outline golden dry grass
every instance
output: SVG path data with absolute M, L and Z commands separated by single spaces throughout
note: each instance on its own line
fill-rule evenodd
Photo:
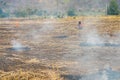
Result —
M 34 72 L 33 71 L 29 71 L 17 70 L 19 71 L 5 72 L 1 71 L 0 74 L 0 80 L 63 80 L 63 77 L 62 79 L 60 75 L 57 71 L 49 70 L 38 70 Z

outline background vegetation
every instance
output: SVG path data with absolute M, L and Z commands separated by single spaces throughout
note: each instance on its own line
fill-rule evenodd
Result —
M 119 7 L 120 1 L 118 0 L 91 0 L 93 1 L 89 0 L 74 0 L 76 1 L 68 0 L 61 0 L 63 1 L 55 0 L 53 2 L 53 4 L 50 4 L 50 0 L 46 1 L 40 1 L 38 2 L 37 0 L 33 1 L 29 0 L 28 2 L 26 1 L 10 0 L 12 1 L 6 0 L 0 0 L 0 18 L 11 17 L 36 17 L 34 16 L 47 17 L 52 16 L 60 18 L 67 16 L 77 16 L 94 15 L 119 15 L 120 11 L 120 5 Z

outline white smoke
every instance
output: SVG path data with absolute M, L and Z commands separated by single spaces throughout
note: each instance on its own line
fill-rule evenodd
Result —
M 110 71 L 112 71 L 112 70 L 108 64 L 106 67 L 106 64 L 103 70 L 98 70 L 98 72 L 96 73 L 89 74 L 85 76 L 84 76 L 80 79 L 78 80 L 109 80 L 109 76 L 111 76 L 110 73 L 111 75 Z M 113 73 L 111 74 L 114 74 L 114 70 Z M 115 78 L 115 80 L 116 80 L 116 79 Z
M 14 34 L 17 38 L 17 40 L 15 39 L 11 41 L 11 42 L 13 49 L 17 49 L 16 50 L 19 48 L 20 49 L 22 47 L 24 47 L 22 43 L 24 42 L 22 41 L 25 41 L 27 45 L 27 46 L 32 47 L 33 47 L 33 45 L 37 43 L 38 44 L 39 43 L 43 43 L 41 42 L 48 40 L 46 38 L 50 37 L 48 36 L 50 32 L 51 32 L 55 29 L 55 25 L 54 24 L 56 21 L 54 19 L 48 20 L 43 20 L 45 19 L 41 20 L 36 20 L 37 22 L 34 21 L 34 20 L 30 22 L 26 23 L 25 21 L 25 23 L 20 25 L 20 26 L 15 29 L 19 30 Z
M 12 40 L 11 42 L 12 46 L 12 50 L 13 49 L 17 51 L 21 51 L 22 48 L 26 46 L 22 45 L 22 43 L 20 43 L 20 42 L 16 40 Z
M 20 48 L 24 46 L 19 42 L 15 40 L 10 41 L 12 42 L 12 47 L 15 48 Z
M 102 71 L 101 73 L 97 72 L 99 73 L 87 75 L 83 77 L 80 79 L 78 80 L 109 80 L 108 77 L 107 73 L 108 74 L 106 71 Z
M 95 47 L 98 45 L 106 46 L 106 48 L 108 44 L 108 46 L 112 46 L 113 45 L 114 46 L 118 44 L 115 44 L 115 40 L 112 40 L 110 36 L 108 35 L 104 35 L 104 38 L 103 36 L 99 34 L 98 27 L 99 26 L 100 28 L 101 20 L 98 18 L 94 18 L 94 20 L 92 19 L 85 19 L 84 22 L 85 26 L 83 28 L 80 32 L 80 40 L 79 38 L 80 42 L 82 38 L 83 39 L 82 42 L 79 43 L 85 43 L 89 45 L 95 45 L 91 47 L 88 46 L 86 47 L 81 46 L 82 49 L 81 49 L 80 53 L 84 54 L 84 56 L 76 57 L 76 61 L 79 63 L 76 65 L 80 67 L 77 67 L 86 71 L 87 76 L 85 76 L 81 79 L 78 80 L 109 80 L 109 72 L 106 72 L 110 70 L 111 72 L 111 69 L 109 65 L 107 65 L 103 68 L 106 69 L 102 71 L 101 69 L 100 73 L 101 72 L 100 74 L 99 71 L 94 71 L 96 70 L 94 69 L 98 70 L 103 66 L 100 66 L 106 64 L 110 63 L 100 61 L 100 59 L 98 59 L 102 52 L 101 49 L 102 51 L 102 47 L 98 46 L 100 47 Z M 104 56 L 109 57 L 107 54 Z M 93 74 L 90 73 L 91 71 Z M 89 72 L 90 74 L 89 76 Z
M 30 40 L 31 42 L 31 40 L 37 42 L 42 42 L 47 39 L 44 38 L 48 37 L 47 34 L 48 34 L 52 31 L 53 31 L 55 26 L 54 25 L 55 21 L 54 20 L 50 21 L 46 20 L 41 23 L 36 25 L 37 26 L 32 26 L 28 27 L 28 29 L 29 31 L 22 36 L 22 39 Z
M 99 35 L 97 31 L 98 30 L 92 30 L 88 32 L 88 35 L 86 35 L 86 43 L 96 45 L 96 44 L 100 44 L 104 42 L 103 41 L 101 37 Z
M 104 40 L 103 39 L 99 34 L 97 27 L 98 26 L 100 22 L 100 19 L 95 17 L 94 19 L 90 18 L 85 19 L 83 22 L 84 25 L 82 26 L 84 26 L 83 29 L 80 34 L 81 34 L 80 39 L 82 36 L 84 43 L 90 44 L 94 44 L 94 45 L 99 43 L 103 43 Z M 96 25 L 97 23 L 98 25 Z
M 103 73 L 101 79 L 102 80 L 108 80 L 108 77 L 106 71 L 103 71 Z

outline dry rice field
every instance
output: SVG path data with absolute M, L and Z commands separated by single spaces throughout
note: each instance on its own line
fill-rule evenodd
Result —
M 102 16 L 103 17 L 99 16 L 95 17 L 76 17 L 72 18 L 56 19 L 0 19 L 0 80 L 96 80 L 92 78 L 86 79 L 88 78 L 82 78 L 82 76 L 87 75 L 93 74 L 98 72 L 101 70 L 110 68 L 113 72 L 117 71 L 119 74 L 120 68 L 120 17 L 118 16 Z M 78 25 L 78 21 L 82 21 L 82 29 L 78 29 L 77 26 Z M 102 78 L 99 80 L 120 80 L 120 76 L 119 79 L 107 79 Z M 95 79 L 98 80 L 100 79 Z

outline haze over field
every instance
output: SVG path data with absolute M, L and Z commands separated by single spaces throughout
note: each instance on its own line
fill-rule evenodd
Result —
M 0 80 L 120 80 L 120 0 L 0 0 Z

